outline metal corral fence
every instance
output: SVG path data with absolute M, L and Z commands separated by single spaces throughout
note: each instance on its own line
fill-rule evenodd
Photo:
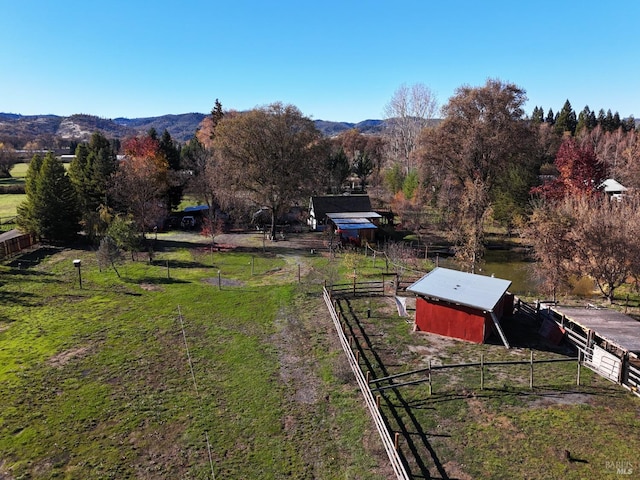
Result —
M 602 346 L 598 345 L 597 332 L 588 331 L 558 312 L 549 307 L 541 308 L 540 301 L 533 305 L 527 303 L 517 298 L 514 305 L 517 312 L 542 322 L 550 322 L 562 328 L 564 338 L 577 349 L 581 363 L 605 378 L 626 388 L 640 397 L 640 359 L 636 353 L 629 351 L 619 351 L 611 352 Z
M 10 238 L 0 241 L 0 259 L 4 259 L 20 252 L 32 246 L 38 242 L 34 234 L 19 234 Z
M 391 435 L 381 414 L 377 403 L 356 358 L 355 357 L 345 334 L 338 314 L 335 308 L 330 294 L 327 288 L 323 288 L 323 296 L 328 309 L 330 313 L 340 341 L 364 398 L 377 429 L 397 478 L 402 480 L 410 478 L 397 450 L 397 437 L 392 440 Z

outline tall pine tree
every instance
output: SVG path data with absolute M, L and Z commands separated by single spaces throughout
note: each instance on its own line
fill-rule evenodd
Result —
M 76 154 L 69 167 L 69 176 L 77 194 L 81 213 L 84 230 L 90 238 L 104 233 L 106 226 L 101 223 L 99 212 L 101 206 L 108 206 L 107 194 L 111 178 L 117 168 L 117 152 L 111 142 L 100 133 L 96 132 L 92 136 L 89 144 L 80 144 L 76 149 Z
M 568 99 L 567 98 L 563 107 L 558 114 L 556 120 L 554 128 L 556 132 L 561 135 L 565 132 L 569 132 L 572 136 L 575 132 L 577 123 L 576 115 Z
M 184 183 L 180 176 L 180 149 L 167 130 L 165 129 L 159 141 L 158 147 L 160 152 L 166 159 L 169 171 L 169 187 L 167 191 L 167 209 L 170 211 L 176 208 L 181 203 L 184 187 Z
M 36 155 L 29 166 L 26 189 L 27 199 L 18 208 L 18 224 L 22 229 L 35 234 L 40 238 L 53 242 L 64 242 L 73 239 L 80 228 L 79 222 L 80 214 L 75 190 L 61 161 L 50 152 L 42 159 Z

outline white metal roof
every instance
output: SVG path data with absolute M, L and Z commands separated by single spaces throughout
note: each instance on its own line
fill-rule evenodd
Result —
M 366 219 L 381 218 L 381 215 L 375 212 L 340 212 L 338 213 L 327 213 L 326 216 L 333 220 L 336 219 L 351 219 L 362 218 Z
M 601 184 L 601 188 L 603 188 L 604 192 L 608 193 L 613 192 L 624 192 L 628 190 L 628 189 L 614 179 L 607 179 Z
M 466 306 L 488 312 L 492 311 L 511 285 L 511 281 L 487 276 L 472 274 L 444 268 L 436 268 L 406 289 L 420 296 L 438 299 L 452 303 Z

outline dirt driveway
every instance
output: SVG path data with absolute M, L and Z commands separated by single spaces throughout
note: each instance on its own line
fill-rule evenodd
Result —
M 286 255 L 310 254 L 312 249 L 316 252 L 320 252 L 324 249 L 322 233 L 316 232 L 308 232 L 287 234 L 284 240 L 272 241 L 264 237 L 262 233 L 250 230 L 219 234 L 215 238 L 215 247 L 224 250 L 263 251 Z M 191 245 L 196 246 L 212 245 L 210 238 L 193 231 L 172 231 L 157 234 L 161 247 L 168 248 Z

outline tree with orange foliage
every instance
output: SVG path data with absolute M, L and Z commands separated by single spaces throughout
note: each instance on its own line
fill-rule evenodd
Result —
M 164 198 L 168 188 L 168 163 L 160 151 L 158 140 L 147 135 L 129 139 L 124 143 L 123 148 L 126 158 L 120 164 L 114 177 L 113 188 L 113 193 L 121 208 L 132 216 L 143 236 L 154 228 L 163 218 L 166 212 L 166 208 Z
M 547 199 L 556 200 L 569 196 L 590 195 L 594 194 L 602 183 L 607 177 L 607 169 L 604 163 L 597 160 L 593 147 L 588 143 L 578 144 L 573 137 L 567 136 L 563 141 L 557 153 L 555 160 L 555 165 L 559 173 L 557 178 L 531 190 L 533 194 L 538 194 Z

